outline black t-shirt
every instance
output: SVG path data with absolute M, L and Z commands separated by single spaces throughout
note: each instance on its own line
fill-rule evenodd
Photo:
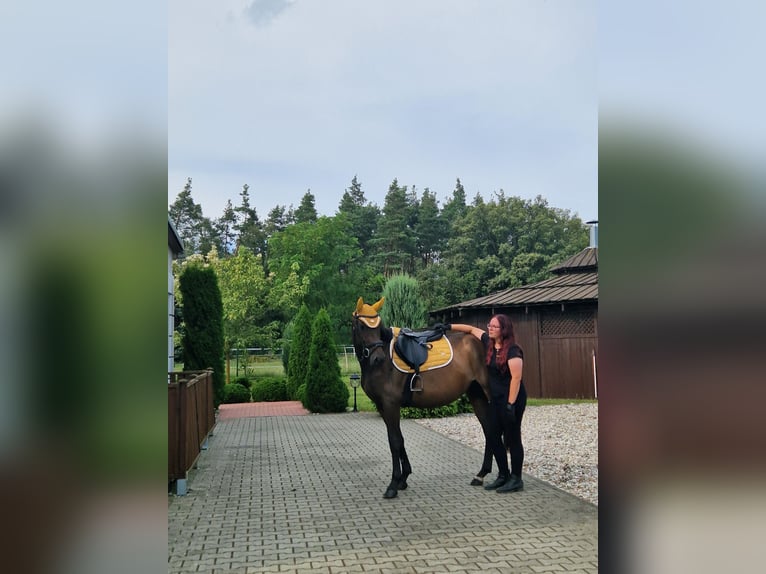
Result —
M 523 359 L 523 351 L 519 346 L 515 344 L 510 347 L 506 361 L 504 372 L 501 372 L 497 364 L 497 352 L 488 334 L 484 333 L 482 336 L 482 342 L 486 348 L 492 347 L 492 355 L 490 363 L 488 366 L 490 391 L 493 398 L 497 397 L 503 400 L 507 400 L 509 394 L 511 374 L 507 366 L 507 360 L 517 357 Z M 521 383 L 523 386 L 523 378 Z

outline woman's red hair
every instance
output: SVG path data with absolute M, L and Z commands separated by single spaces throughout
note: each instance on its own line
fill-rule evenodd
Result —
M 515 344 L 515 336 L 512 322 L 508 316 L 504 314 L 497 314 L 492 316 L 490 322 L 494 319 L 500 324 L 500 330 L 499 340 L 501 344 L 501 348 L 497 350 L 496 364 L 499 371 L 502 373 L 508 372 L 507 358 L 510 347 Z M 496 341 L 490 336 L 492 343 L 487 349 L 486 360 L 486 364 L 490 365 Z

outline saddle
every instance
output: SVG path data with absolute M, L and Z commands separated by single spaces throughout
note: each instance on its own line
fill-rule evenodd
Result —
M 394 329 L 394 335 L 393 348 L 397 356 L 408 366 L 409 370 L 401 369 L 392 352 L 392 358 L 396 367 L 400 370 L 413 373 L 409 383 L 409 392 L 423 391 L 422 380 L 419 387 L 416 382 L 420 381 L 420 370 L 429 359 L 429 352 L 433 347 L 432 343 L 443 338 L 445 333 L 443 329 L 432 329 L 416 331 L 406 328 Z M 430 364 L 426 369 L 447 365 L 451 358 L 451 347 L 445 338 L 447 351 L 442 350 L 440 356 L 435 360 L 444 359 L 440 364 Z

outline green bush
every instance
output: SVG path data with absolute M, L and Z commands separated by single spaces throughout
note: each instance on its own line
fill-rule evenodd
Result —
M 229 404 L 232 403 L 237 403 L 250 402 L 250 397 L 251 397 L 249 389 L 239 384 L 232 383 L 224 386 L 223 391 L 223 403 Z
M 405 273 L 392 275 L 386 283 L 382 293 L 385 298 L 385 304 L 380 312 L 381 317 L 386 325 L 413 328 L 417 328 L 425 325 L 427 318 L 427 309 L 423 298 L 420 293 L 418 280 Z
M 346 412 L 349 396 L 348 388 L 341 378 L 341 374 L 332 333 L 330 317 L 327 311 L 323 307 L 318 313 L 312 325 L 312 336 L 306 382 L 306 401 L 304 405 L 308 410 L 319 413 L 338 412 Z
M 273 376 L 262 376 L 255 379 L 252 386 L 252 399 L 256 402 L 269 402 L 284 401 L 288 400 L 286 381 L 285 377 Z
M 401 409 L 401 419 L 422 418 L 440 418 L 452 416 L 459 414 L 458 401 L 451 403 L 451 404 L 439 407 L 429 408 L 424 408 L 406 407 Z
M 233 384 L 238 384 L 248 389 L 251 388 L 251 382 L 248 378 L 244 376 L 241 376 L 232 381 Z

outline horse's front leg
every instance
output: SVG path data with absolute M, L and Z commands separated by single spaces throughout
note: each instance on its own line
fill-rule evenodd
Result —
M 408 487 L 407 479 L 412 472 L 412 469 L 408 457 L 404 443 L 404 438 L 399 424 L 399 433 L 401 444 L 400 454 L 401 470 L 401 474 L 398 485 L 398 490 L 404 490 Z
M 393 498 L 397 496 L 398 490 L 407 488 L 406 479 L 411 472 L 410 465 L 404 447 L 404 440 L 401 432 L 400 425 L 399 411 L 396 409 L 394 413 L 389 412 L 383 415 L 387 428 L 388 438 L 392 459 L 392 474 L 391 481 L 384 494 L 384 498 Z
M 481 390 L 471 389 L 468 395 L 473 407 L 474 412 L 482 428 L 485 441 L 483 462 L 480 470 L 472 480 L 470 484 L 474 486 L 482 486 L 484 477 L 488 475 L 492 470 L 493 450 L 490 444 L 489 437 L 490 430 L 489 423 L 489 406 L 486 398 Z

